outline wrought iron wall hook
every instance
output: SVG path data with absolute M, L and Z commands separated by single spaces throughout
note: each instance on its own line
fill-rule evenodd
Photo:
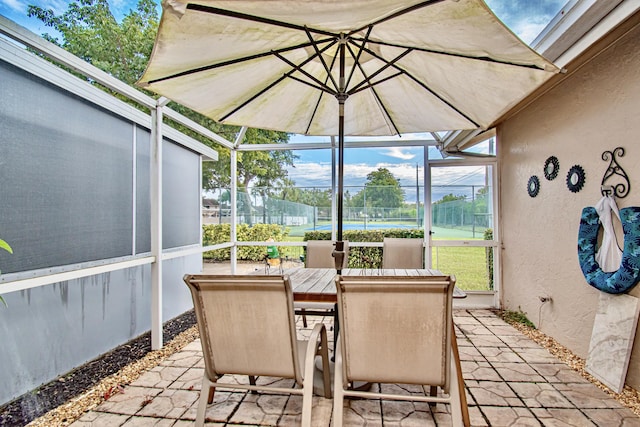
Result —
M 627 196 L 630 190 L 630 182 L 628 176 L 617 161 L 616 156 L 623 157 L 625 152 L 624 148 L 618 147 L 611 151 L 606 151 L 602 153 L 602 159 L 605 161 L 610 161 L 609 165 L 603 177 L 601 184 L 601 192 L 603 196 L 610 195 L 621 198 L 623 198 Z M 615 184 L 606 182 L 614 175 L 617 175 L 625 181 Z

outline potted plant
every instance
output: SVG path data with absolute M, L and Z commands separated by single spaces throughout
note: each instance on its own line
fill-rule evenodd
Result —
M 10 253 L 13 253 L 12 249 L 8 243 L 1 239 L 0 240 L 0 248 L 5 250 Z M 0 300 L 6 307 L 6 303 L 0 294 Z M 1 275 L 1 270 L 0 273 Z

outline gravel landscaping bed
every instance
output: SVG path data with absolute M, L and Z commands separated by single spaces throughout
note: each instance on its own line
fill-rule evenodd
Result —
M 151 336 L 149 332 L 76 369 L 41 387 L 20 397 L 0 408 L 0 426 L 23 426 L 52 410 L 86 392 L 108 377 L 118 373 L 133 362 L 141 360 L 151 353 Z M 193 333 L 197 334 L 195 326 L 195 314 L 192 310 L 165 323 L 163 327 L 163 339 L 166 344 L 186 331 L 193 328 Z M 67 425 L 61 418 L 59 423 L 40 425 Z M 105 390 L 103 397 L 107 397 L 109 390 Z M 117 387 L 110 392 L 116 391 Z

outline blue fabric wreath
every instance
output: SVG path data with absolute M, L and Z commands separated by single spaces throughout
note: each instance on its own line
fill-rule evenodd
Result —
M 624 236 L 624 246 L 620 268 L 614 272 L 603 272 L 595 259 L 598 233 L 600 226 L 599 217 L 594 207 L 585 207 L 582 212 L 578 238 L 578 258 L 583 274 L 590 285 L 602 291 L 613 294 L 618 294 L 626 292 L 635 286 L 640 280 L 640 207 L 626 207 L 619 210 Z

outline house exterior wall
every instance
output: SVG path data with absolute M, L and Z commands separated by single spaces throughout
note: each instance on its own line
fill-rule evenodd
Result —
M 601 158 L 603 152 L 623 147 L 626 154 L 618 160 L 631 179 L 631 192 L 626 198 L 617 199 L 618 207 L 640 206 L 640 61 L 640 16 L 635 15 L 636 26 L 581 67 L 574 70 L 569 63 L 567 77 L 557 85 L 499 126 L 497 134 L 501 176 L 500 180 L 502 243 L 502 304 L 505 309 L 523 311 L 538 328 L 583 358 L 587 357 L 600 292 L 588 285 L 580 269 L 577 257 L 577 237 L 581 212 L 584 207 L 595 205 L 601 197 L 600 184 L 609 163 Z M 640 340 L 637 333 L 626 384 L 640 389 Z M 581 165 L 586 173 L 586 183 L 581 191 L 572 194 L 566 186 L 567 173 L 573 165 Z M 558 177 L 550 181 L 544 178 L 543 167 L 548 156 L 557 156 L 560 164 Z M 539 194 L 534 199 L 527 194 L 527 182 L 531 175 L 538 175 L 541 185 Z M 640 285 L 629 291 L 632 296 L 640 297 Z M 551 302 L 541 303 L 540 296 L 551 296 Z

